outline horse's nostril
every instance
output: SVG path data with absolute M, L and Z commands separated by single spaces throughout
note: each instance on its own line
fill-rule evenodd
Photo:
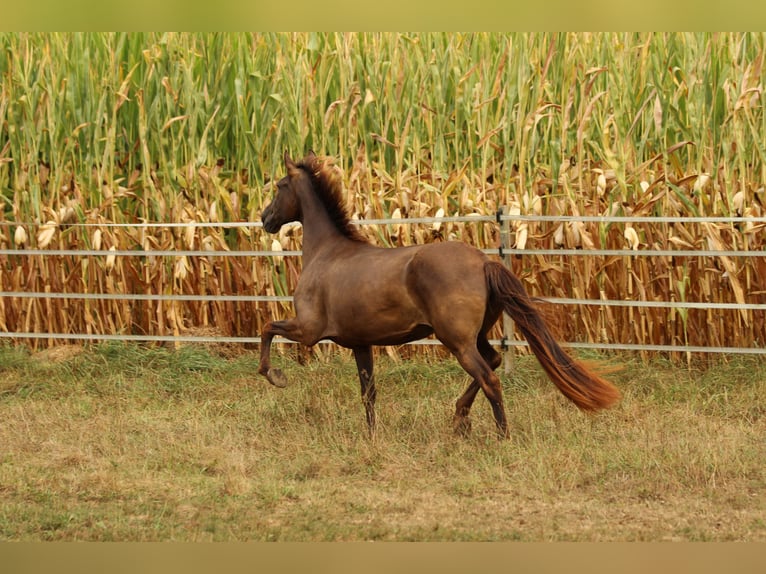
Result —
M 270 206 L 266 206 L 268 207 L 264 210 L 261 215 L 261 219 L 263 226 L 267 231 L 271 232 L 269 228 L 270 228 L 272 217 Z
M 276 233 L 280 229 L 281 225 L 275 222 L 271 214 L 268 214 L 264 217 L 262 217 L 263 228 L 269 233 Z

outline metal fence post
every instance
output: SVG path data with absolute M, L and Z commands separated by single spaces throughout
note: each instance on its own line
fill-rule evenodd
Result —
M 500 230 L 500 242 L 499 253 L 503 263 L 511 271 L 511 257 L 509 251 L 513 245 L 514 239 L 511 233 L 510 221 L 505 217 L 508 213 L 508 206 L 501 206 L 497 212 L 497 220 Z M 503 357 L 503 368 L 506 375 L 510 374 L 513 368 L 514 356 L 514 348 L 508 343 L 514 339 L 515 330 L 515 326 L 511 318 L 505 313 L 503 313 L 502 336 L 501 349 Z

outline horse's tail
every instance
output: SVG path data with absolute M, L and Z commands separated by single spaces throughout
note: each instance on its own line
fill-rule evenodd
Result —
M 620 399 L 620 393 L 614 385 L 587 369 L 584 364 L 571 358 L 557 343 L 542 316 L 525 290 L 520 280 L 499 262 L 490 261 L 485 264 L 485 276 L 492 297 L 501 304 L 504 311 L 513 319 L 547 374 L 559 390 L 582 410 L 593 411 L 611 406 Z

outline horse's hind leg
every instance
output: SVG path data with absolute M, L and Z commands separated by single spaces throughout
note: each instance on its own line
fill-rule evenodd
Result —
M 485 334 L 480 336 L 477 341 L 477 347 L 483 358 L 494 372 L 502 363 L 502 355 L 491 346 Z
M 456 402 L 456 410 L 453 419 L 453 428 L 455 433 L 466 436 L 471 432 L 471 422 L 469 416 L 470 410 L 476 396 L 480 387 L 479 381 L 473 379 L 464 393 Z
M 448 346 L 464 369 L 474 380 L 461 398 L 466 400 L 462 406 L 458 401 L 458 410 L 463 406 L 469 406 L 480 387 L 489 401 L 491 406 L 499 434 L 506 439 L 509 435 L 507 422 L 502 395 L 502 388 L 499 379 L 491 367 L 482 356 L 477 347 L 472 345 L 456 347 Z
M 372 349 L 369 347 L 361 347 L 353 350 L 361 385 L 361 393 L 362 399 L 366 412 L 366 416 L 370 437 L 374 436 L 376 421 L 375 411 L 376 389 L 373 374 L 373 364 Z
M 477 379 L 473 379 L 464 393 L 456 402 L 456 410 L 453 419 L 453 428 L 455 432 L 464 436 L 470 433 L 471 427 L 471 423 L 469 417 L 470 410 L 477 394 L 481 386 Z M 493 371 L 501 364 L 502 360 L 501 355 L 491 347 L 485 334 L 481 334 L 478 338 L 477 343 L 477 347 L 482 357 L 487 364 Z

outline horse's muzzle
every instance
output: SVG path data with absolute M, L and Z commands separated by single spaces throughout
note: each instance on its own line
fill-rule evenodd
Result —
M 263 228 L 269 233 L 274 233 L 278 232 L 281 226 L 274 223 L 273 219 L 263 220 Z
M 271 209 L 271 205 L 269 205 L 263 212 L 261 216 L 263 227 L 268 233 L 276 233 L 281 228 L 281 224 L 276 222 Z

